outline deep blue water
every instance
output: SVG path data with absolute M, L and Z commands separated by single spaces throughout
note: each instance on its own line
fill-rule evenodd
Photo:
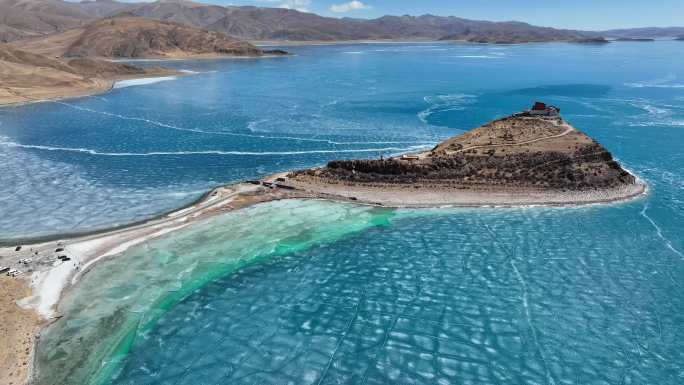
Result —
M 684 83 L 683 52 L 678 42 L 661 42 L 653 44 L 618 43 L 602 47 L 564 44 L 493 46 L 440 44 L 290 47 L 295 57 L 258 60 L 224 60 L 163 63 L 168 66 L 201 72 L 194 76 L 149 85 L 120 88 L 103 95 L 66 101 L 0 109 L 0 156 L 2 160 L 0 203 L 9 214 L 0 217 L 0 239 L 90 230 L 145 218 L 190 202 L 214 185 L 289 169 L 317 165 L 336 158 L 376 156 L 434 144 L 440 140 L 527 107 L 536 98 L 559 104 L 568 120 L 603 142 L 630 165 L 642 164 L 642 151 L 625 151 L 624 146 L 646 146 L 645 140 L 627 144 L 624 137 L 633 133 L 672 145 L 684 122 L 681 96 Z
M 42 336 L 37 358 L 46 384 L 72 369 L 75 378 L 114 384 L 320 384 L 324 383 L 603 384 L 684 384 L 684 234 L 684 49 L 680 42 L 655 42 L 590 46 L 563 44 L 500 46 L 436 44 L 289 47 L 298 56 L 270 60 L 178 62 L 169 64 L 201 74 L 145 86 L 122 88 L 98 97 L 0 110 L 4 172 L 2 201 L 11 213 L 0 218 L 1 233 L 13 236 L 55 232 L 126 222 L 186 203 L 213 184 L 321 163 L 333 158 L 374 156 L 428 144 L 522 109 L 539 99 L 559 106 L 565 119 L 606 146 L 624 165 L 649 183 L 649 196 L 628 203 L 577 208 L 468 209 L 380 212 L 331 203 L 305 202 L 261 206 L 149 242 L 95 268 L 65 299 L 66 314 Z M 137 270 L 147 278 L 142 283 L 132 277 Z M 93 341 L 107 341 L 110 353 Z M 91 367 L 105 369 L 89 378 Z

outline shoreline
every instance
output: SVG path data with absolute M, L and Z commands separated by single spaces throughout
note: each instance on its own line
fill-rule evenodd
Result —
M 0 95 L 0 108 L 7 107 L 16 107 L 36 103 L 75 99 L 80 98 L 105 94 L 113 90 L 119 82 L 170 77 L 181 77 L 198 74 L 197 73 L 180 70 L 164 69 L 156 73 L 127 76 L 120 76 L 112 78 L 87 78 L 91 83 L 91 87 L 73 87 L 60 90 L 47 97 L 36 97 L 15 93 L 8 88 L 5 95 Z M 115 63 L 158 62 L 176 62 L 199 60 L 240 60 L 285 58 L 295 56 L 291 54 L 267 54 L 256 56 L 233 56 L 212 54 L 210 55 L 179 56 L 140 58 L 96 58 Z M 35 87 L 30 93 L 38 94 L 54 92 L 54 87 Z
M 97 85 L 92 89 L 75 89 L 67 90 L 53 97 L 43 98 L 33 98 L 29 96 L 17 95 L 16 98 L 26 99 L 19 101 L 7 100 L 0 97 L 0 108 L 11 107 L 15 107 L 44 102 L 50 102 L 75 99 L 105 94 L 115 89 L 118 82 L 139 80 L 146 79 L 152 79 L 163 78 L 171 76 L 176 77 L 188 76 L 193 74 L 173 70 L 169 70 L 169 73 L 159 74 L 152 74 L 149 76 L 139 76 L 123 77 L 112 79 L 93 79 Z
M 118 80 L 102 79 L 98 81 L 104 82 L 104 86 L 91 89 L 79 89 L 67 90 L 53 97 L 43 98 L 33 98 L 29 96 L 20 95 L 16 95 L 15 98 L 24 100 L 19 100 L 15 101 L 11 98 L 0 98 L 0 108 L 9 107 L 15 107 L 44 102 L 50 102 L 54 101 L 75 99 L 107 93 L 113 89 L 114 85 Z
M 250 56 L 248 55 L 236 55 L 204 54 L 199 54 L 191 56 L 166 56 L 154 57 L 132 58 L 116 58 L 98 57 L 98 59 L 116 63 L 155 62 L 195 61 L 196 60 L 200 61 L 207 60 L 250 60 L 282 58 L 286 58 L 296 56 L 296 55 L 288 53 L 286 54 L 267 54 Z M 267 47 L 271 45 L 263 45 Z
M 632 200 L 648 194 L 647 184 L 639 181 L 621 195 L 614 192 L 601 197 L 593 191 L 579 193 L 586 199 L 570 201 L 567 195 L 546 192 L 532 199 L 510 200 L 512 191 L 493 193 L 484 200 L 482 192 L 452 191 L 452 197 L 461 196 L 460 200 L 449 199 L 430 202 L 415 200 L 417 189 L 404 189 L 403 194 L 391 189 L 388 197 L 386 190 L 375 188 L 372 193 L 360 194 L 358 188 L 341 187 L 346 193 L 340 193 L 336 188 L 323 188 L 319 186 L 293 186 L 287 183 L 287 172 L 269 176 L 257 182 L 235 183 L 214 188 L 192 203 L 157 217 L 114 228 L 103 229 L 90 234 L 70 236 L 63 234 L 53 236 L 51 240 L 22 245 L 22 251 L 15 251 L 15 246 L 0 246 L 0 263 L 26 271 L 25 275 L 15 278 L 7 278 L 20 282 L 20 287 L 31 292 L 28 296 L 4 304 L 3 313 L 17 308 L 35 315 L 33 322 L 24 322 L 25 326 L 33 331 L 29 356 L 33 358 L 33 352 L 42 329 L 59 318 L 59 304 L 64 295 L 71 290 L 88 271 L 100 261 L 114 256 L 134 246 L 216 216 L 262 203 L 287 199 L 312 199 L 399 209 L 403 208 L 512 207 L 567 207 L 601 204 L 613 204 Z M 426 197 L 433 199 L 435 193 L 443 197 L 444 191 L 425 189 Z M 25 369 L 27 379 L 34 368 L 32 359 Z M 67 255 L 72 260 L 59 262 L 57 255 Z M 31 257 L 31 262 L 22 264 L 18 260 Z M 480 201 L 468 201 L 465 197 L 469 199 L 478 196 Z M 21 358 L 17 356 L 11 365 L 16 365 Z M 8 338 L 17 338 L 16 334 L 8 333 Z

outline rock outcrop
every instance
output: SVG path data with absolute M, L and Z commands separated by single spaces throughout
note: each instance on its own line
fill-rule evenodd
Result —
M 603 146 L 571 126 L 559 116 L 540 116 L 525 112 L 492 122 L 459 136 L 444 141 L 428 152 L 384 159 L 330 161 L 326 167 L 295 172 L 290 175 L 291 181 L 308 183 L 385 187 L 406 186 L 420 188 L 424 187 L 448 189 L 526 191 L 579 191 L 618 188 L 637 183 L 635 177 L 621 167 Z

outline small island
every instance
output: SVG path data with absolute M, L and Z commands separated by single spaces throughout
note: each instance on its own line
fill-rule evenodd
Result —
M 624 37 L 616 39 L 615 40 L 615 41 L 620 42 L 655 42 L 655 39 L 651 38 L 635 38 Z
M 348 160 L 332 161 L 325 167 L 293 172 L 289 174 L 285 184 L 296 189 L 328 194 L 365 202 L 389 206 L 416 207 L 447 205 L 463 206 L 540 204 L 549 205 L 607 202 L 625 199 L 642 194 L 646 188 L 637 178 L 621 167 L 604 147 L 563 120 L 558 108 L 537 102 L 532 109 L 492 122 L 459 136 L 444 141 L 429 151 L 393 157 L 368 160 Z
M 571 41 L 572 43 L 585 44 L 608 44 L 611 42 L 610 41 L 603 37 L 590 37 L 588 38 L 579 38 Z

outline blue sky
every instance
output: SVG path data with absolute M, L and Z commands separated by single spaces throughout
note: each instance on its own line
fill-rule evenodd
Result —
M 466 18 L 498 21 L 517 20 L 539 25 L 563 28 L 590 29 L 607 29 L 627 27 L 662 26 L 684 26 L 684 0 L 525 0 L 360 0 L 198 0 L 204 2 L 225 5 L 250 5 L 294 8 L 327 16 L 371 18 L 388 14 L 395 15 L 409 14 L 414 15 L 429 13 L 439 15 L 452 15 Z

